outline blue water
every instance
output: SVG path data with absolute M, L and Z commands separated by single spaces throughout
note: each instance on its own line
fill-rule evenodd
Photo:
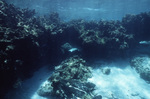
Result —
M 150 11 L 150 6 L 149 8 L 150 2 L 150 0 L 23 0 L 25 1 L 19 0 L 5 0 L 7 1 L 14 4 L 15 5 L 22 8 L 26 8 L 35 9 L 38 14 L 48 14 L 51 12 L 58 12 L 62 20 L 67 21 L 71 20 L 72 19 L 79 19 L 81 18 L 87 20 L 98 20 L 102 19 L 107 20 L 121 20 L 123 16 L 124 16 L 127 14 L 138 14 L 142 12 L 146 12 Z

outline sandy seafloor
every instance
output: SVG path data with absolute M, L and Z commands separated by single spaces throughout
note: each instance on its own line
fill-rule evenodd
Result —
M 98 94 L 102 95 L 103 98 L 101 99 L 150 99 L 150 84 L 147 83 L 147 82 L 140 78 L 139 74 L 132 68 L 130 66 L 128 62 L 123 62 L 123 60 L 119 60 L 121 61 L 118 61 L 106 64 L 104 62 L 104 65 L 100 68 L 109 68 L 111 69 L 111 73 L 108 75 L 102 73 L 101 70 L 102 69 L 97 68 L 93 69 L 93 77 L 88 80 L 93 83 L 96 84 L 96 88 L 95 93 Z
M 95 61 L 93 64 L 94 67 L 92 71 L 93 75 L 93 77 L 88 79 L 88 81 L 94 83 L 96 86 L 96 90 L 93 92 L 98 95 L 102 95 L 103 98 L 101 99 L 150 99 L 150 84 L 147 83 L 147 82 L 140 78 L 139 74 L 132 68 L 130 67 L 129 62 L 128 62 L 125 60 L 115 60 L 117 61 L 109 62 L 99 61 Z M 48 98 L 40 97 L 36 92 L 38 88 L 39 88 L 41 84 L 45 82 L 47 78 L 51 75 L 52 71 L 47 66 L 44 67 L 35 72 L 33 77 L 23 82 L 21 88 L 14 90 L 10 91 L 7 96 L 7 99 L 46 99 Z M 103 74 L 101 69 L 103 68 L 107 68 L 111 69 L 111 71 L 109 75 Z

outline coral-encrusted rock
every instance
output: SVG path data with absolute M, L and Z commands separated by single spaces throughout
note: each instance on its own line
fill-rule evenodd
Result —
M 134 35 L 130 33 L 130 34 L 126 32 L 126 31 L 125 27 L 123 27 L 121 22 L 119 21 L 106 21 L 102 20 L 98 21 L 89 21 L 89 22 L 82 20 L 77 20 L 69 22 L 70 26 L 73 26 L 79 35 L 80 44 L 82 49 L 83 55 L 85 57 L 105 57 L 117 56 L 117 55 L 122 57 L 124 55 L 128 55 L 121 52 L 128 50 L 127 49 L 131 48 L 131 42 L 133 41 Z
M 135 69 L 140 75 L 140 77 L 149 82 L 150 82 L 150 57 L 145 57 L 147 56 L 143 57 L 135 57 L 135 58 L 131 60 L 131 65 L 134 69 L 135 67 Z
M 82 40 L 83 44 L 89 45 L 89 46 L 93 45 L 102 46 L 115 49 L 124 49 L 129 47 L 129 43 L 127 43 L 133 39 L 133 35 L 132 34 L 128 34 L 126 33 L 126 29 L 123 27 L 121 22 L 119 21 L 104 21 L 102 20 L 98 22 L 94 21 L 86 22 L 82 20 L 77 20 L 79 21 L 75 21 L 71 24 L 74 24 L 75 28 L 79 31 L 80 35 L 79 39 L 80 38 Z
M 37 64 L 38 58 L 38 49 L 39 45 L 37 40 L 38 34 L 39 33 L 41 33 L 40 29 L 37 28 L 35 24 L 33 24 L 33 15 L 36 14 L 32 10 L 16 8 L 15 6 L 7 4 L 4 0 L 0 0 L 0 76 L 1 80 L 0 89 L 0 98 L 4 96 L 4 94 L 9 90 L 7 89 L 13 88 L 11 87 L 17 88 L 18 79 L 24 79 L 32 75 L 34 69 L 39 66 Z M 35 66 L 36 64 L 36 67 L 33 67 Z
M 39 88 L 38 93 L 40 96 L 47 97 L 52 95 L 53 86 L 52 88 L 51 84 L 53 84 L 51 82 L 47 80 L 48 81 L 46 81 L 42 84 L 40 90 Z
M 143 12 L 145 13 L 141 13 L 137 15 L 131 15 L 129 14 L 124 17 L 123 16 L 122 23 L 123 25 L 126 29 L 128 33 L 134 33 L 134 37 L 137 42 L 144 40 L 149 40 L 150 38 L 150 27 L 149 29 L 150 23 L 150 12 Z
M 91 72 L 89 67 L 85 66 L 85 61 L 77 56 L 74 56 L 64 61 L 58 66 L 55 69 L 55 71 L 50 78 L 46 81 L 48 83 L 46 83 L 40 87 L 41 88 L 37 91 L 39 95 L 49 97 L 47 96 L 53 95 L 63 99 L 66 98 L 66 99 L 77 98 L 77 97 L 82 98 L 87 96 L 92 98 L 91 94 L 94 89 L 95 85 L 91 83 L 87 82 L 87 79 L 92 76 Z M 89 97 L 88 99 L 90 99 Z
M 86 81 L 88 78 L 92 76 L 90 69 L 90 68 L 85 65 L 85 60 L 82 60 L 84 59 L 77 57 L 79 56 L 75 56 L 73 57 L 72 57 L 62 62 L 59 66 L 55 67 L 55 72 L 51 77 L 50 79 L 54 79 L 56 80 L 58 79 L 54 77 L 60 77 L 58 78 L 61 79 L 67 79 L 65 80 L 72 79 L 77 79 L 81 81 Z M 57 73 L 57 76 L 56 75 Z

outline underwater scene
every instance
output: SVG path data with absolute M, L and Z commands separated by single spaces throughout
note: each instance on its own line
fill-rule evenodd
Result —
M 0 0 L 0 99 L 150 99 L 150 0 Z

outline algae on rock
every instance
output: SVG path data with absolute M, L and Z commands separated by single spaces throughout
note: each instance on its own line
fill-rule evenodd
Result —
M 74 56 L 70 58 L 65 60 L 60 65 L 55 67 L 55 71 L 54 72 L 51 76 L 46 82 L 49 82 L 45 85 L 40 87 L 38 91 L 37 91 L 39 95 L 48 97 L 52 95 L 53 96 L 58 97 L 62 99 L 71 99 L 78 98 L 76 97 L 82 98 L 86 96 L 93 97 L 91 94 L 94 89 L 95 85 L 87 81 L 88 78 L 92 77 L 91 69 L 85 65 L 85 60 L 77 56 Z M 88 98 L 91 99 L 93 98 Z

